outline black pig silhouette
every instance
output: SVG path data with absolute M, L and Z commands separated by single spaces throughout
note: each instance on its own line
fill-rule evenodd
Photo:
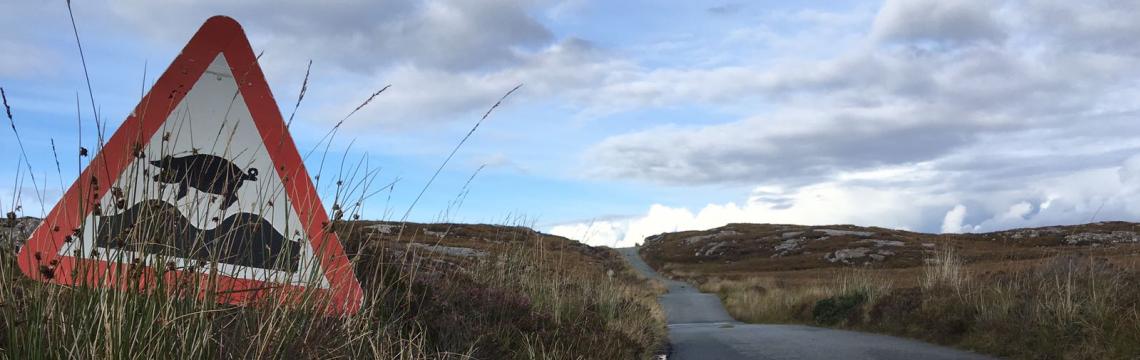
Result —
M 119 214 L 104 217 L 95 231 L 95 244 L 100 247 L 133 251 L 148 254 L 163 255 L 186 259 L 196 259 L 257 268 L 296 272 L 302 257 L 300 250 L 302 244 L 298 241 L 290 240 L 276 230 L 269 221 L 255 214 L 239 213 L 221 220 L 214 229 L 202 230 L 181 214 L 177 207 L 161 200 L 151 200 L 139 202 Z
M 222 209 L 229 208 L 237 199 L 236 192 L 245 181 L 257 181 L 258 170 L 252 167 L 245 173 L 236 165 L 224 158 L 212 155 L 200 154 L 179 157 L 165 156 L 160 160 L 150 161 L 151 164 L 162 169 L 161 173 L 154 176 L 154 181 L 179 185 L 177 199 L 181 199 L 187 195 L 188 188 L 192 187 L 203 192 L 219 195 L 224 198 L 222 205 Z

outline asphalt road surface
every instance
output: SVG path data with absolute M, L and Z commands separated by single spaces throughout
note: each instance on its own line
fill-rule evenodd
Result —
M 636 248 L 617 249 L 635 268 L 646 276 L 663 281 L 670 291 L 658 298 L 667 315 L 671 352 L 668 359 L 798 359 L 876 359 L 880 360 L 943 359 L 991 359 L 981 355 L 913 340 L 882 335 L 797 325 L 769 325 L 740 323 L 731 318 L 716 295 L 700 292 L 688 283 L 664 278 L 649 267 L 638 255 Z

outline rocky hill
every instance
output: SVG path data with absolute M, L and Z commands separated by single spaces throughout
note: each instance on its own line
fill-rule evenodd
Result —
M 903 268 L 923 265 L 937 249 L 953 245 L 966 262 L 1004 261 L 1041 258 L 1071 252 L 1093 255 L 1126 255 L 1140 253 L 1140 224 L 1125 222 L 1100 222 L 1091 224 L 1020 229 L 988 233 L 939 235 L 872 227 L 861 227 L 848 225 L 814 226 L 759 224 L 732 224 L 709 230 L 659 234 L 647 238 L 640 252 L 655 267 L 660 268 L 668 264 L 667 270 L 697 270 L 701 273 L 718 273 L 780 271 L 835 267 Z
M 562 262 L 562 266 L 597 268 L 607 272 L 628 272 L 625 263 L 614 250 L 603 247 L 593 247 L 564 237 L 542 233 L 528 227 L 481 224 L 426 223 L 406 223 L 362 220 L 341 223 L 336 229 L 350 256 L 380 256 L 384 262 L 401 264 L 418 267 L 417 276 L 439 276 L 458 271 L 462 273 L 479 264 L 490 262 L 503 262 L 520 249 L 527 249 L 543 253 Z

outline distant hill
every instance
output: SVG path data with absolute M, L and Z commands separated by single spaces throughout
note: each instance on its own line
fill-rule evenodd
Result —
M 1140 224 L 1127 222 L 1100 222 L 1082 225 L 1041 227 L 973 234 L 928 234 L 874 227 L 862 227 L 850 225 L 811 226 L 766 224 L 731 224 L 710 230 L 667 233 L 648 237 L 640 250 L 652 267 L 669 270 L 702 274 L 777 271 L 845 267 L 902 268 L 922 265 L 938 249 L 948 245 L 955 246 L 965 263 L 1036 259 L 1069 253 L 1122 256 L 1140 254 Z
M 565 265 L 599 267 L 605 270 L 620 271 L 626 267 L 624 261 L 611 249 L 603 247 L 594 247 L 560 236 L 542 233 L 528 227 L 484 224 L 434 223 L 408 223 L 360 220 L 339 223 L 336 230 L 350 255 L 361 253 L 372 254 L 381 253 L 391 261 L 413 255 L 431 259 L 429 268 L 449 270 L 453 267 L 462 267 L 492 258 L 509 256 L 520 247 L 558 255 Z

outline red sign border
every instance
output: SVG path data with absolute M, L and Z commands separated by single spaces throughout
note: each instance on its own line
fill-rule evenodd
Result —
M 30 237 L 17 256 L 19 269 L 32 279 L 66 285 L 89 285 L 126 288 L 127 284 L 121 281 L 108 281 L 107 277 L 124 271 L 131 265 L 59 254 L 66 240 L 90 212 L 77 214 L 84 194 L 98 202 L 132 161 L 136 147 L 149 141 L 219 53 L 225 57 L 273 163 L 289 198 L 329 283 L 329 289 L 311 289 L 329 301 L 325 312 L 336 314 L 356 313 L 363 304 L 363 292 L 336 233 L 324 230 L 329 224 L 327 215 L 290 134 L 245 34 L 238 22 L 226 16 L 213 16 L 206 21 L 136 107 Z M 262 281 L 218 275 L 214 282 L 219 303 L 247 304 L 271 293 L 287 296 L 308 290 L 304 286 L 275 284 Z M 75 279 L 72 273 L 78 264 L 94 270 L 97 278 Z M 209 275 L 198 272 L 176 270 L 166 276 L 197 276 L 205 280 Z M 156 270 L 148 267 L 142 271 L 153 276 Z M 91 179 L 97 179 L 98 186 L 91 186 Z

